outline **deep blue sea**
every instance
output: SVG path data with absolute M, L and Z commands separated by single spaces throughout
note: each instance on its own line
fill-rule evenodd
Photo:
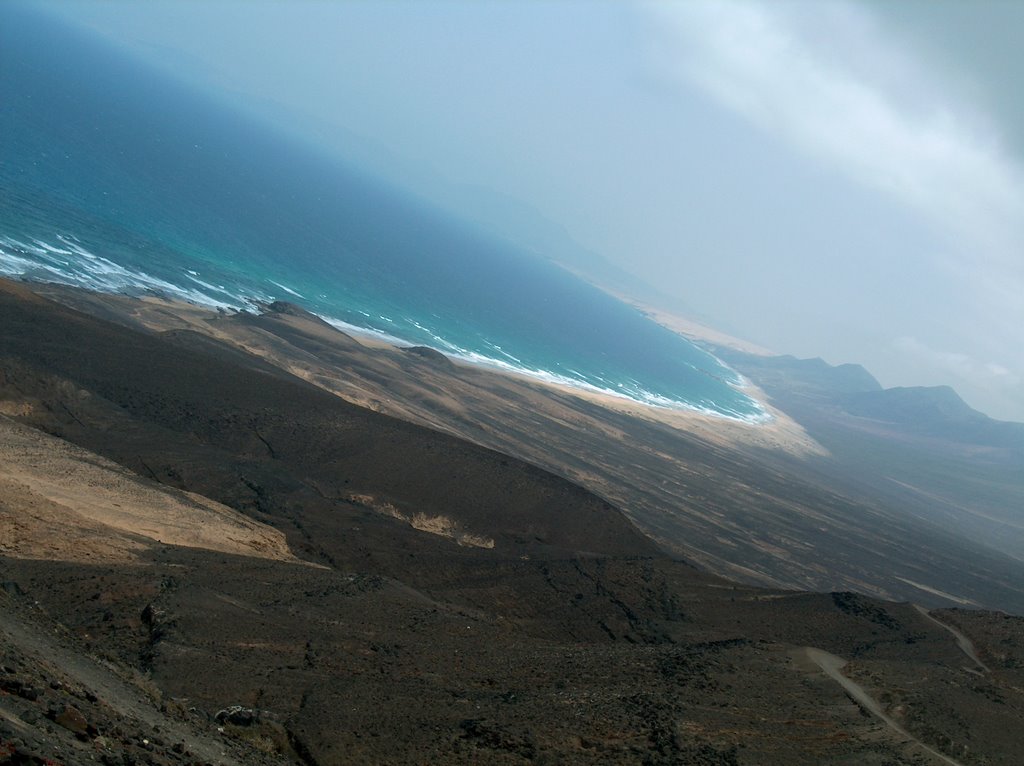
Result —
M 378 334 L 399 343 L 428 345 L 455 357 L 617 395 L 658 406 L 691 408 L 754 422 L 768 417 L 760 405 L 743 391 L 741 377 L 704 350 L 647 319 L 642 314 L 545 260 L 489 235 L 380 180 L 310 148 L 48 20 L 13 7 L 0 8 L 0 275 L 70 284 L 108 292 L 160 294 L 227 309 L 255 308 L 259 303 L 281 298 L 300 304 L 338 326 Z

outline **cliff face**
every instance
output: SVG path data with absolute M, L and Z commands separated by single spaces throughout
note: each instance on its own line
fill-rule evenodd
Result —
M 715 349 L 716 352 L 767 392 L 787 413 L 794 405 L 797 409 L 828 408 L 839 413 L 894 426 L 910 435 L 932 436 L 958 443 L 1018 450 L 1024 455 L 1024 424 L 997 421 L 973 409 L 949 386 L 883 388 L 865 368 L 856 364 L 829 365 L 821 359 L 800 359 L 790 356 L 756 356 L 729 349 Z
M 919 423 L 927 425 L 935 425 L 959 423 L 973 424 L 990 420 L 987 416 L 970 408 L 950 386 L 932 387 L 899 387 L 872 392 L 847 395 L 841 399 L 848 413 L 894 423 Z

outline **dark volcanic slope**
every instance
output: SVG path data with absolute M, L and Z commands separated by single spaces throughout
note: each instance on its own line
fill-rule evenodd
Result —
M 966 603 L 1024 613 L 1024 562 L 1017 553 L 1020 527 L 998 521 L 1024 505 L 1024 483 L 1004 465 L 996 477 L 970 470 L 973 463 L 933 461 L 933 453 L 918 456 L 919 475 L 909 477 L 910 489 L 888 479 L 893 468 L 908 465 L 906 440 L 848 431 L 814 432 L 834 453 L 829 459 L 791 459 L 779 450 L 756 449 L 615 409 L 537 384 L 396 349 L 369 348 L 299 309 L 251 314 L 219 315 L 182 306 L 54 288 L 34 288 L 137 328 L 161 329 L 211 350 L 219 346 L 226 356 L 246 350 L 348 399 L 413 422 L 426 424 L 550 470 L 610 500 L 667 550 L 720 575 L 756 584 L 816 590 L 853 590 L 940 606 Z M 803 417 L 799 401 L 821 411 L 821 390 L 872 391 L 878 384 L 860 367 L 780 359 L 772 392 L 788 392 L 784 408 Z M 984 505 L 966 516 L 931 490 L 958 481 L 966 497 Z M 987 523 L 994 533 L 983 538 L 973 534 Z M 796 373 L 806 376 L 787 384 Z
M 44 557 L 20 545 L 18 522 L 40 512 L 42 502 L 0 464 L 0 758 L 16 762 L 188 764 L 206 763 L 397 764 L 505 764 L 904 765 L 929 763 L 927 752 L 864 713 L 803 647 L 816 647 L 850 661 L 843 669 L 916 738 L 964 763 L 1016 765 L 1024 710 L 1017 672 L 1024 628 L 1016 617 L 954 615 L 990 670 L 980 671 L 944 627 L 907 604 L 884 603 L 850 593 L 810 594 L 736 586 L 660 555 L 614 508 L 563 479 L 463 441 L 364 410 L 200 333 L 149 334 L 109 324 L 5 285 L 0 291 L 0 412 L 113 458 L 152 480 L 208 495 L 283 531 L 294 553 L 320 566 L 149 542 L 131 560 Z M 231 320 L 259 329 L 282 319 L 239 317 Z M 94 488 L 85 484 L 67 504 L 88 503 Z M 99 461 L 80 452 L 63 460 Z
M 1019 530 L 998 520 L 992 534 L 982 539 L 974 533 L 1022 505 L 1006 501 L 1007 480 L 1024 495 L 1019 475 L 964 474 L 962 462 L 934 461 L 929 453 L 917 459 L 918 475 L 889 478 L 894 467 L 908 465 L 906 443 L 857 431 L 813 432 L 833 451 L 833 459 L 800 459 L 698 434 L 662 422 L 616 411 L 567 393 L 484 370 L 445 363 L 405 350 L 367 347 L 296 307 L 270 307 L 264 314 L 219 314 L 177 304 L 90 293 L 52 286 L 32 287 L 84 311 L 148 333 L 160 330 L 167 341 L 279 375 L 289 371 L 347 399 L 407 421 L 424 424 L 545 468 L 609 500 L 665 549 L 717 574 L 755 584 L 813 590 L 851 590 L 938 606 L 964 603 L 1024 613 L 1024 561 L 1012 558 Z M 861 368 L 783 359 L 777 391 L 792 390 L 784 408 L 803 418 L 800 401 L 820 411 L 819 392 L 835 385 L 845 391 L 870 390 L 877 385 Z M 931 491 L 952 481 L 961 485 L 964 497 L 985 503 L 968 517 Z M 785 377 L 807 369 L 807 377 L 788 386 Z
M 267 504 L 268 489 L 326 508 L 353 502 L 393 515 L 447 520 L 462 533 L 490 540 L 507 553 L 556 548 L 564 553 L 651 554 L 656 549 L 607 503 L 568 482 L 521 462 L 451 437 L 351 405 L 319 388 L 235 352 L 210 355 L 204 338 L 185 346 L 180 335 L 167 338 L 147 336 L 45 301 L 16 286 L 0 287 L 0 325 L 5 329 L 0 353 L 3 394 L 33 403 L 32 413 L 23 420 L 166 482 L 195 490 L 227 504 L 273 514 L 280 510 Z

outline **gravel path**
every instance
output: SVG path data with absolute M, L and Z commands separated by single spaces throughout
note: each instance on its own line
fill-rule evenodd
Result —
M 954 766 L 964 766 L 959 762 L 949 757 L 918 740 L 892 718 L 887 715 L 880 704 L 858 684 L 843 674 L 841 670 L 847 663 L 845 659 L 816 648 L 808 647 L 804 649 L 806 656 L 830 677 L 839 683 L 848 694 L 864 709 L 881 720 L 903 739 L 915 744 L 930 755 L 942 762 Z
M 991 671 L 980 658 L 972 641 L 964 634 L 956 628 L 940 620 L 932 615 L 928 610 L 921 606 L 915 604 L 914 608 L 927 619 L 938 626 L 951 633 L 954 637 L 958 646 L 969 659 L 977 665 L 979 669 L 985 673 L 990 673 Z

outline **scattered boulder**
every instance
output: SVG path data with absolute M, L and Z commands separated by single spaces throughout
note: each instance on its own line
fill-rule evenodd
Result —
M 77 735 L 87 735 L 89 728 L 88 722 L 83 713 L 73 706 L 68 705 L 55 714 L 53 719 L 55 723 Z
M 7 678 L 0 680 L 0 691 L 9 693 L 30 701 L 36 701 L 39 696 L 38 690 L 30 683 L 20 678 Z
M 219 711 L 214 717 L 217 722 L 222 724 L 226 723 L 238 726 L 250 726 L 259 721 L 261 716 L 259 710 L 234 705 Z

